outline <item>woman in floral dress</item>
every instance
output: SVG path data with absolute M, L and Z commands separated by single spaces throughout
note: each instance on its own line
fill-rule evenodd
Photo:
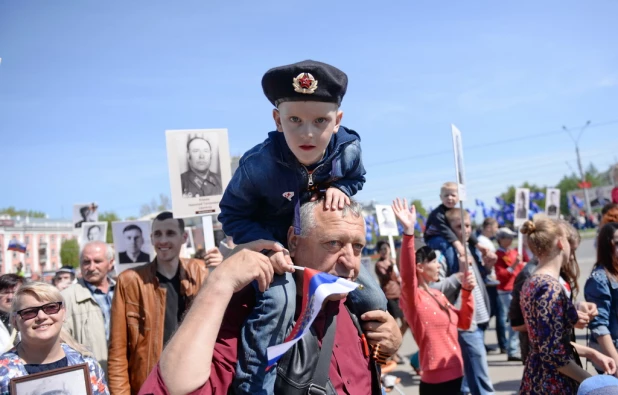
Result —
M 612 360 L 589 348 L 571 343 L 570 335 L 573 327 L 578 320 L 578 312 L 564 291 L 559 279 L 561 266 L 568 263 L 571 252 L 567 230 L 559 221 L 542 217 L 531 221 L 526 221 L 521 229 L 531 250 L 538 259 L 539 263 L 535 271 L 522 287 L 520 303 L 527 327 L 530 344 L 530 353 L 527 360 L 520 389 L 520 394 L 576 394 L 579 383 L 591 375 L 576 363 L 574 348 L 584 357 L 599 361 L 606 372 L 613 374 L 617 368 Z

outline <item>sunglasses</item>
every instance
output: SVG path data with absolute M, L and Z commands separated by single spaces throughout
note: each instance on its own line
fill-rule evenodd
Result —
M 62 306 L 63 302 L 53 302 L 41 306 L 23 309 L 15 312 L 15 314 L 18 314 L 24 321 L 32 319 L 36 317 L 41 310 L 47 315 L 52 315 L 57 314 L 60 310 Z

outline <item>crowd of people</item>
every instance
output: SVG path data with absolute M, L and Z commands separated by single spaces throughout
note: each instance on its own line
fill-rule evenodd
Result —
M 458 209 L 458 185 L 447 181 L 440 190 L 441 203 L 428 217 L 424 235 L 415 233 L 416 209 L 404 199 L 394 199 L 392 209 L 403 230 L 401 247 L 393 258 L 389 243 L 379 242 L 375 276 L 360 262 L 367 240 L 362 206 L 352 198 L 366 181 L 358 133 L 341 125 L 343 114 L 339 107 L 347 88 L 347 75 L 334 67 L 320 62 L 307 61 L 270 69 L 261 80 L 265 95 L 274 106 L 273 117 L 277 130 L 244 155 L 222 197 L 220 220 L 227 238 L 219 249 L 199 253 L 192 259 L 179 258 L 187 237 L 184 221 L 166 210 L 154 218 L 150 237 L 156 256 L 147 264 L 115 275 L 113 248 L 102 241 L 88 241 L 81 246 L 79 268 L 62 267 L 49 284 L 15 274 L 0 275 L 0 395 L 11 393 L 11 379 L 86 363 L 92 394 L 382 394 L 392 390 L 397 382 L 388 372 L 405 358 L 397 353 L 409 328 L 419 349 L 415 368 L 420 377 L 420 394 L 491 394 L 495 392 L 488 365 L 485 335 L 495 315 L 499 350 L 510 364 L 525 364 L 520 390 L 521 394 L 573 394 L 601 387 L 618 386 L 615 376 L 618 350 L 618 205 L 608 205 L 604 210 L 597 239 L 598 261 L 583 291 L 586 301 L 576 302 L 580 272 L 575 253 L 580 241 L 578 232 L 569 222 L 537 215 L 518 229 L 499 227 L 495 220 L 487 217 L 476 235 L 468 213 Z M 351 293 L 330 295 L 310 322 L 300 315 L 316 285 L 304 278 L 306 268 L 361 284 Z M 292 338 L 295 343 L 273 367 L 267 349 Z M 589 327 L 592 333 L 591 347 L 576 343 L 574 329 Z M 600 376 L 593 376 L 581 366 L 580 356 L 592 361 Z M 298 321 L 311 329 L 301 338 L 292 329 Z M 513 245 L 519 230 L 523 235 L 522 254 Z

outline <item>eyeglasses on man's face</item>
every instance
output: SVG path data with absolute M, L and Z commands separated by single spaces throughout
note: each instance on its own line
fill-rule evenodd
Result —
M 28 308 L 17 311 L 14 313 L 20 316 L 22 320 L 26 321 L 35 318 L 41 310 L 47 315 L 52 315 L 57 314 L 60 310 L 62 306 L 63 302 L 53 302 L 41 306 Z

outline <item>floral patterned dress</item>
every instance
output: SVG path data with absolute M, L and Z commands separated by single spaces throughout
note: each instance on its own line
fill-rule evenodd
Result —
M 520 389 L 520 394 L 576 394 L 578 386 L 577 382 L 558 372 L 559 368 L 564 366 L 574 359 L 573 348 L 570 344 L 570 336 L 572 329 L 578 318 L 576 309 L 565 293 L 562 286 L 558 280 L 547 274 L 535 274 L 526 281 L 521 291 L 520 305 L 527 325 L 530 344 L 530 353 L 526 362 L 524 373 Z
M 104 372 L 98 362 L 93 358 L 84 356 L 63 342 L 61 345 L 68 361 L 68 366 L 87 363 L 89 369 L 91 386 L 93 395 L 110 395 L 105 378 Z M 5 353 L 0 356 L 0 395 L 9 395 L 10 381 L 13 378 L 24 376 L 28 374 L 24 366 L 24 361 L 17 355 L 16 348 Z

